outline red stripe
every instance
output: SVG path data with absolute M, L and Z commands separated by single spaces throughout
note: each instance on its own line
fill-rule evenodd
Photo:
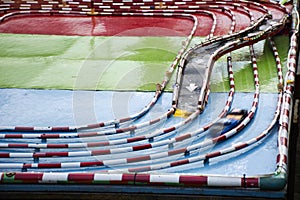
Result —
M 189 162 L 189 160 L 187 159 L 182 160 L 173 162 L 170 163 L 171 168 L 172 167 L 180 165 L 188 164 Z
M 91 151 L 92 155 L 102 155 L 111 154 L 111 151 L 109 149 L 106 149 L 102 150 L 95 150 Z
M 215 143 L 226 140 L 226 136 L 224 135 L 220 135 L 222 136 L 218 136 L 218 137 L 213 139 L 213 143 Z
M 146 139 L 145 136 L 139 136 L 141 137 L 128 138 L 127 141 L 129 143 L 142 140 Z
M 283 115 L 288 116 L 289 116 L 289 110 L 285 109 L 283 111 Z
M 99 128 L 100 127 L 99 124 L 91 124 L 86 127 L 90 128 Z
M 23 168 L 27 169 L 25 168 L 31 168 L 31 164 L 23 164 Z
M 289 105 L 291 102 L 291 98 L 288 96 L 286 96 L 285 100 Z M 289 86 L 287 87 L 290 88 Z M 292 89 L 290 89 L 290 90 L 291 90 Z
M 286 122 L 282 122 L 281 126 L 286 130 L 288 130 L 289 124 Z
M 241 182 L 242 187 L 255 188 L 259 187 L 259 179 L 257 178 L 243 178 L 242 177 Z
M 262 139 L 266 136 L 266 134 L 262 134 L 256 137 L 257 142 L 258 141 Z
M 120 118 L 120 123 L 121 123 L 131 120 L 131 118 L 129 117 L 121 119 Z
M 178 137 L 175 138 L 175 139 L 177 142 L 180 141 L 190 138 L 192 136 L 189 134 L 186 134 L 182 135 Z
M 135 182 L 144 183 L 150 183 L 150 174 L 137 174 L 135 178 Z
M 282 155 L 283 157 L 283 162 L 286 163 L 287 163 L 287 156 L 286 155 Z M 279 153 L 277 156 L 277 164 L 279 162 L 281 157 Z
M 126 182 L 126 183 L 130 182 L 134 182 L 135 178 L 135 174 L 123 174 L 122 177 L 122 182 Z
M 42 138 L 59 138 L 59 134 L 43 134 L 39 137 Z
M 90 182 L 94 180 L 94 174 L 92 173 L 78 173 L 74 174 L 70 173 L 69 175 L 68 173 L 68 181 L 83 182 Z
M 23 138 L 23 135 L 21 134 L 5 134 L 5 138 Z
M 140 157 L 128 158 L 126 159 L 128 163 L 137 162 L 142 161 L 151 160 L 151 157 L 149 156 L 138 156 Z
M 15 131 L 34 131 L 34 127 L 15 127 Z
M 206 158 L 211 158 L 216 157 L 221 155 L 221 152 L 215 152 L 211 153 L 208 153 L 206 156 Z
M 11 148 L 28 148 L 28 144 L 8 144 L 8 147 Z
M 236 151 L 237 150 L 247 147 L 249 145 L 246 143 L 242 143 L 244 144 L 240 144 L 236 146 L 235 147 Z
M 175 111 L 175 109 L 173 108 L 170 110 L 169 111 L 167 114 L 167 117 L 170 117 Z
M 68 144 L 47 144 L 47 148 L 68 148 Z
M 132 127 L 128 127 L 119 129 L 116 130 L 116 133 L 121 133 L 131 131 L 136 129 L 136 126 L 130 126 Z
M 164 131 L 162 132 L 166 133 L 176 130 L 176 128 L 174 127 L 169 127 L 171 128 L 164 129 Z
M 71 129 L 68 127 L 52 127 L 52 131 L 68 131 Z
M 80 163 L 80 167 L 84 167 L 97 166 L 103 166 L 104 165 L 102 161 L 95 161 L 93 162 L 82 162 Z
M 244 124 L 240 124 L 237 128 L 236 131 L 238 132 L 242 130 L 245 126 Z
M 102 123 L 92 124 L 88 125 L 88 128 L 96 128 L 103 127 L 105 125 L 102 121 Z
M 140 172 L 151 171 L 151 167 L 150 166 L 144 166 L 146 167 L 133 168 L 127 170 L 130 172 Z
M 287 156 L 288 155 L 283 155 L 283 161 L 286 165 L 287 163 L 287 159 L 288 161 Z
M 0 153 L 0 157 L 3 158 L 9 158 L 10 157 L 10 153 Z
M 252 105 L 252 107 L 257 107 L 258 106 L 258 102 L 253 102 Z M 253 117 L 251 116 L 250 115 L 250 114 L 254 114 L 252 113 L 251 112 L 248 117 L 251 118 Z
M 150 125 L 154 124 L 160 121 L 160 118 L 155 119 L 150 121 Z
M 108 146 L 110 143 L 107 141 L 103 141 L 105 142 L 100 142 L 88 143 L 87 146 L 90 147 L 97 147 L 100 146 L 98 147 L 103 146 Z
M 89 137 L 96 136 L 99 134 L 96 132 L 87 132 L 89 133 L 84 133 L 78 134 L 78 137 Z
M 190 118 L 188 119 L 183 123 L 185 124 L 189 123 L 192 119 Z
M 38 168 L 61 168 L 61 163 L 40 163 L 39 165 L 38 163 Z M 28 163 L 27 165 L 29 165 Z M 31 165 L 30 166 L 31 168 Z
M 132 147 L 133 151 L 136 151 L 146 149 L 152 148 L 152 145 L 150 144 L 143 144 L 145 145 L 134 146 Z
M 208 126 L 203 127 L 204 132 L 205 131 L 209 129 L 210 127 L 210 125 L 206 125 Z
M 230 106 L 231 102 L 229 101 L 227 101 L 226 104 L 226 106 Z
M 52 157 L 57 156 L 62 157 L 66 157 L 68 156 L 68 152 L 44 152 L 40 153 L 35 153 L 34 152 L 33 157 Z
M 37 182 L 41 180 L 42 180 L 43 176 L 43 173 L 16 173 L 14 177 L 14 180 L 20 180 L 24 182 Z
M 186 148 L 181 148 L 183 149 L 172 150 L 168 152 L 169 157 L 170 156 L 180 154 L 185 152 L 186 150 Z
M 287 147 L 288 141 L 286 137 L 280 137 L 281 146 L 282 145 Z
M 204 186 L 208 185 L 207 184 L 208 177 L 206 176 L 199 176 L 185 175 L 181 175 L 179 178 L 179 182 L 180 184 L 189 185 Z

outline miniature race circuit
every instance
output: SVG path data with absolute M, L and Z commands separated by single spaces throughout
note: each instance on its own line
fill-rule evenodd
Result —
M 270 1 L 253 1 L 239 0 L 231 1 L 161 0 L 0 0 L 0 55 L 3 61 L 0 95 L 0 175 L 1 191 L 44 191 L 89 192 L 128 194 L 163 194 L 273 198 L 285 198 L 288 179 L 288 157 L 292 107 L 298 105 L 293 98 L 297 70 L 299 21 L 298 2 L 281 3 Z M 71 40 L 80 45 L 71 48 Z M 40 49 L 34 51 L 35 45 L 41 45 Z M 51 41 L 43 46 L 40 41 Z M 57 68 L 46 68 L 47 63 Z M 18 37 L 16 44 L 9 43 Z M 31 57 L 33 51 L 37 56 Z

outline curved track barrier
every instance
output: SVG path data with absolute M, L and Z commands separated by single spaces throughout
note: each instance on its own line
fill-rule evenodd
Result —
M 0 183 L 4 185 L 17 183 L 32 184 L 66 184 L 133 185 L 162 186 L 196 188 L 205 187 L 248 188 L 260 190 L 282 190 L 286 185 L 290 113 L 294 91 L 299 31 L 299 12 L 295 2 L 291 12 L 284 6 L 274 1 L 247 1 L 243 0 L 233 1 L 162 1 L 154 0 L 146 1 L 140 0 L 134 1 L 102 1 L 98 0 L 84 1 L 79 0 L 55 1 L 25 0 L 18 2 L 0 0 L 0 24 L 15 16 L 39 14 L 48 15 L 62 15 L 150 17 L 184 18 L 193 22 L 193 26 L 165 75 L 163 81 L 158 83 L 153 99 L 139 112 L 127 117 L 93 124 L 76 126 L 48 127 L 0 126 Z M 204 168 L 218 158 L 227 159 L 228 154 L 232 158 L 240 156 L 259 146 L 279 125 L 278 142 L 277 168 L 273 173 L 253 176 L 242 175 L 236 176 L 185 173 L 183 169 L 191 167 Z M 253 137 L 246 138 L 240 142 L 229 142 L 227 146 L 223 144 L 233 138 L 250 126 L 256 115 L 260 100 L 259 67 L 256 60 L 255 45 L 262 40 L 268 40 L 271 47 L 276 65 L 278 81 L 277 87 L 278 93 L 274 114 L 267 127 Z M 243 117 L 233 122 L 228 119 L 237 110 L 231 108 L 235 93 L 233 51 L 249 46 L 249 56 L 253 73 L 254 89 L 252 103 L 249 110 L 245 111 Z M 211 76 L 218 60 L 226 56 L 229 89 L 225 103 L 218 115 L 200 127 L 190 130 L 188 126 L 198 121 L 206 110 L 210 97 Z M 155 105 L 163 93 L 173 74 L 176 77 L 169 109 L 157 117 L 145 122 L 139 122 Z M 287 63 L 287 72 L 284 79 L 281 60 L 273 37 L 287 27 L 289 19 L 292 21 L 290 44 Z M 204 41 L 189 47 L 199 25 L 198 18 L 200 14 L 208 15 L 213 22 L 210 30 Z M 216 35 L 219 14 L 225 16 L 232 21 L 226 35 Z M 247 16 L 249 23 L 246 28 L 237 29 L 237 15 Z M 216 129 L 217 124 L 224 119 L 224 127 Z M 175 116 L 183 117 L 181 121 L 172 121 Z M 172 122 L 171 125 L 161 126 L 162 122 Z M 91 129 L 98 129 L 91 133 Z

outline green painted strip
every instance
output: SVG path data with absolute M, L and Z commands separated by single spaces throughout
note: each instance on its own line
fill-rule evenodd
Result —
M 282 173 L 281 174 L 269 176 L 270 177 L 264 177 L 260 178 L 260 188 L 264 190 L 274 190 L 278 191 L 279 190 L 283 190 L 285 187 L 287 183 L 287 181 L 286 174 Z
M 106 185 L 112 184 L 111 181 L 107 180 L 108 181 L 100 181 L 96 180 L 98 181 L 92 181 L 93 184 L 108 184 Z
M 260 91 L 265 92 L 277 92 L 277 87 L 278 81 L 276 64 L 269 42 L 263 41 L 259 43 L 254 45 L 257 61 L 259 75 L 260 87 Z M 236 91 L 245 92 L 254 91 L 254 84 L 252 66 L 250 63 L 249 47 L 245 47 L 232 53 L 233 63 L 234 76 Z M 215 92 L 223 92 L 229 90 L 229 79 L 225 76 L 227 76 L 227 68 L 225 56 L 224 55 L 217 63 L 212 76 L 216 78 L 212 79 L 211 91 Z M 284 75 L 287 71 L 286 64 L 289 45 L 289 38 L 286 36 L 278 36 L 274 38 L 282 64 L 282 70 Z
M 23 183 L 23 181 L 21 180 L 15 180 L 15 174 L 13 173 L 6 173 L 3 175 L 3 179 L 2 182 L 5 183 Z
M 103 37 L 81 36 L 27 35 L 17 34 L 0 34 L 0 57 L 1 61 L 0 70 L 0 88 L 27 88 L 48 89 L 93 90 L 130 90 L 151 91 L 155 90 L 156 83 L 160 83 L 180 48 L 184 37 Z M 257 46 L 259 56 L 258 61 L 260 76 L 261 87 L 262 91 L 272 92 L 276 92 L 274 85 L 277 81 L 276 71 L 270 49 L 263 43 Z M 236 88 L 239 91 L 253 91 L 253 78 L 251 66 L 248 64 L 249 58 L 248 47 L 233 53 Z M 217 62 L 212 79 L 211 90 L 217 92 L 229 91 L 226 64 L 225 59 L 222 58 Z M 279 46 L 280 54 L 283 60 L 286 60 L 288 45 L 288 37 L 280 36 L 275 40 Z M 166 90 L 171 92 L 175 77 L 175 72 L 171 81 Z M 192 46 L 204 39 L 196 37 L 192 41 Z

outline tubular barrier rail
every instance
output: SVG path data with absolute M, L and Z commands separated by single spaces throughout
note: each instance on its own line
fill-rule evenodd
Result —
M 142 110 L 128 117 L 86 125 L 54 127 L 0 126 L 0 135 L 0 184 L 26 183 L 35 184 L 91 184 L 130 185 L 200 187 L 252 188 L 267 190 L 282 190 L 286 185 L 290 112 L 294 90 L 297 54 L 298 48 L 299 14 L 297 10 L 298 3 L 294 3 L 291 13 L 285 6 L 273 1 L 248 1 L 244 0 L 226 1 L 134 0 L 34 0 L 22 0 L 18 1 L 0 0 L 0 25 L 11 17 L 18 15 L 43 14 L 48 15 L 123 16 L 186 18 L 193 22 L 193 26 L 161 82 L 157 86 L 154 96 Z M 249 150 L 259 145 L 271 132 L 279 122 L 277 168 L 274 173 L 252 176 L 200 175 L 181 173 L 178 167 L 200 162 L 206 165 L 213 158 Z M 255 137 L 249 138 L 245 142 L 234 143 L 216 150 L 204 151 L 213 145 L 217 145 L 236 135 L 250 124 L 256 113 L 260 98 L 259 67 L 256 60 L 255 50 L 253 45 L 266 38 L 270 43 L 276 64 L 278 80 L 278 92 L 277 103 L 272 120 L 266 128 Z M 244 117 L 234 126 L 218 135 L 202 140 L 218 121 L 230 115 L 232 101 L 235 94 L 235 86 L 231 52 L 249 45 L 254 84 L 254 93 L 251 107 Z M 195 130 L 190 131 L 183 130 L 203 113 L 209 100 L 211 74 L 217 60 L 227 54 L 229 90 L 226 102 L 218 116 L 205 125 Z M 145 116 L 157 102 L 175 70 L 177 70 L 170 108 L 160 116 L 145 122 L 139 122 L 129 125 L 125 123 L 137 120 Z M 283 79 L 282 65 L 273 36 L 285 29 L 290 19 L 292 24 L 287 66 L 287 73 Z M 189 45 L 198 28 L 198 22 L 200 14 L 209 16 L 213 22 L 209 33 L 204 41 L 191 47 Z M 215 34 L 220 12 L 231 20 L 227 35 L 219 36 Z M 185 113 L 182 121 L 163 128 L 159 127 L 159 123 L 167 121 L 179 112 Z M 241 13 L 249 18 L 249 27 L 237 29 L 237 17 Z M 184 92 L 190 86 L 191 80 L 199 82 L 199 89 L 192 94 Z M 85 137 L 88 141 L 79 142 L 71 140 Z M 199 57 L 203 60 L 194 67 Z M 149 132 L 142 132 L 149 127 Z

